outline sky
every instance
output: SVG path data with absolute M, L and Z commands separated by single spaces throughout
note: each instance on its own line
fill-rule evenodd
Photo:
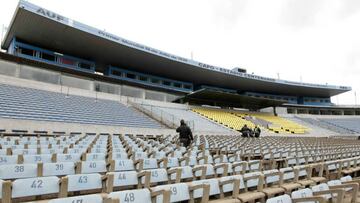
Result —
M 64 16 L 133 41 L 177 55 L 205 63 L 230 69 L 237 67 L 246 68 L 248 73 L 293 81 L 346 86 L 351 86 L 353 90 L 332 98 L 332 102 L 336 104 L 360 105 L 360 0 L 354 0 L 184 0 L 104 0 L 100 1 L 90 0 L 29 0 L 33 3 Z M 14 0 L 0 0 L 0 25 L 8 26 L 18 1 Z

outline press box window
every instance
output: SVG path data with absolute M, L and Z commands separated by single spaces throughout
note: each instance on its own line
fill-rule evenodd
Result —
M 73 66 L 77 63 L 75 61 L 67 58 L 61 58 L 60 61 L 62 64 L 71 65 L 69 66 Z
M 90 70 L 91 69 L 91 65 L 86 63 L 79 63 L 79 67 L 83 69 L 89 69 Z
M 44 53 L 41 54 L 42 57 L 40 58 L 50 61 L 55 61 L 55 56 L 50 54 Z
M 148 81 L 148 78 L 143 76 L 139 76 L 139 80 L 144 81 Z
M 174 83 L 174 87 L 179 88 L 181 88 L 181 84 L 179 83 Z
M 190 85 L 184 85 L 184 88 L 187 89 L 191 90 L 192 88 L 192 86 Z
M 112 70 L 112 75 L 113 75 L 117 76 L 122 77 L 122 73 L 121 72 L 116 70 Z
M 170 86 L 171 86 L 171 82 L 167 81 L 163 81 L 163 85 Z
M 159 84 L 160 82 L 158 79 L 154 78 L 152 78 L 151 81 L 153 83 Z
M 22 54 L 30 56 L 34 56 L 34 51 L 33 50 L 21 47 L 20 46 L 19 52 Z
M 134 74 L 128 73 L 127 72 L 126 77 L 132 79 L 136 79 L 136 75 Z

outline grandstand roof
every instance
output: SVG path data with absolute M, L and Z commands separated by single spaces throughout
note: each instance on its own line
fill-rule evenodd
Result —
M 20 1 L 5 37 L 2 43 L 2 48 L 7 49 L 11 45 L 11 40 L 15 37 L 29 43 L 62 53 L 88 59 L 96 62 L 96 70 L 101 71 L 109 65 L 117 66 L 145 73 L 166 77 L 173 79 L 190 82 L 197 84 L 215 86 L 243 91 L 249 91 L 274 94 L 322 97 L 330 97 L 351 90 L 351 87 L 303 83 L 276 79 L 232 71 L 228 69 L 210 65 L 174 55 L 134 42 L 125 39 L 98 29 L 88 26 L 45 9 L 24 1 Z
M 255 109 L 259 109 L 268 107 L 272 107 L 279 106 L 287 102 L 287 101 L 283 100 L 279 100 L 254 97 L 232 93 L 215 90 L 208 89 L 204 89 L 198 90 L 194 92 L 183 97 L 177 99 L 178 102 L 189 102 L 199 104 L 205 104 L 219 106 L 225 106 L 238 108 Z

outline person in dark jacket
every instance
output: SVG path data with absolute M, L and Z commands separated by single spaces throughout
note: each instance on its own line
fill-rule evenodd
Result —
M 184 147 L 188 147 L 193 140 L 193 137 L 191 129 L 187 126 L 184 120 L 181 120 L 180 122 L 180 126 L 175 131 L 179 133 L 179 138 L 180 142 Z
M 260 126 L 256 126 L 254 129 L 255 137 L 260 137 L 261 131 L 262 130 L 258 127 Z
M 248 128 L 246 124 L 241 128 L 240 132 L 242 133 L 242 137 L 249 137 L 250 133 L 250 129 Z

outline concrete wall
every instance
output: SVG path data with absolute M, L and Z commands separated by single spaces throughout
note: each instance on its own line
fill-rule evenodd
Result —
M 127 97 L 144 99 L 167 102 L 172 101 L 178 97 L 178 95 L 166 92 L 147 90 L 147 89 L 126 85 L 116 84 L 108 82 L 98 81 L 91 79 L 54 71 L 44 69 L 1 60 L 0 61 L 0 81 L 1 83 L 44 90 L 57 92 L 66 94 L 113 100 L 119 101 L 117 100 L 126 101 Z
M 11 132 L 11 130 L 27 130 L 29 133 L 37 130 L 40 131 L 49 131 L 47 132 L 59 131 L 68 133 L 73 132 L 79 132 L 110 133 L 119 133 L 123 134 L 127 133 L 136 134 L 148 134 L 152 135 L 167 134 L 176 134 L 175 130 L 171 129 L 164 129 L 138 128 L 134 128 L 115 126 L 97 125 L 68 123 L 58 122 L 34 121 L 35 120 L 6 119 L 0 118 L 0 128 L 8 131 L 6 132 Z

